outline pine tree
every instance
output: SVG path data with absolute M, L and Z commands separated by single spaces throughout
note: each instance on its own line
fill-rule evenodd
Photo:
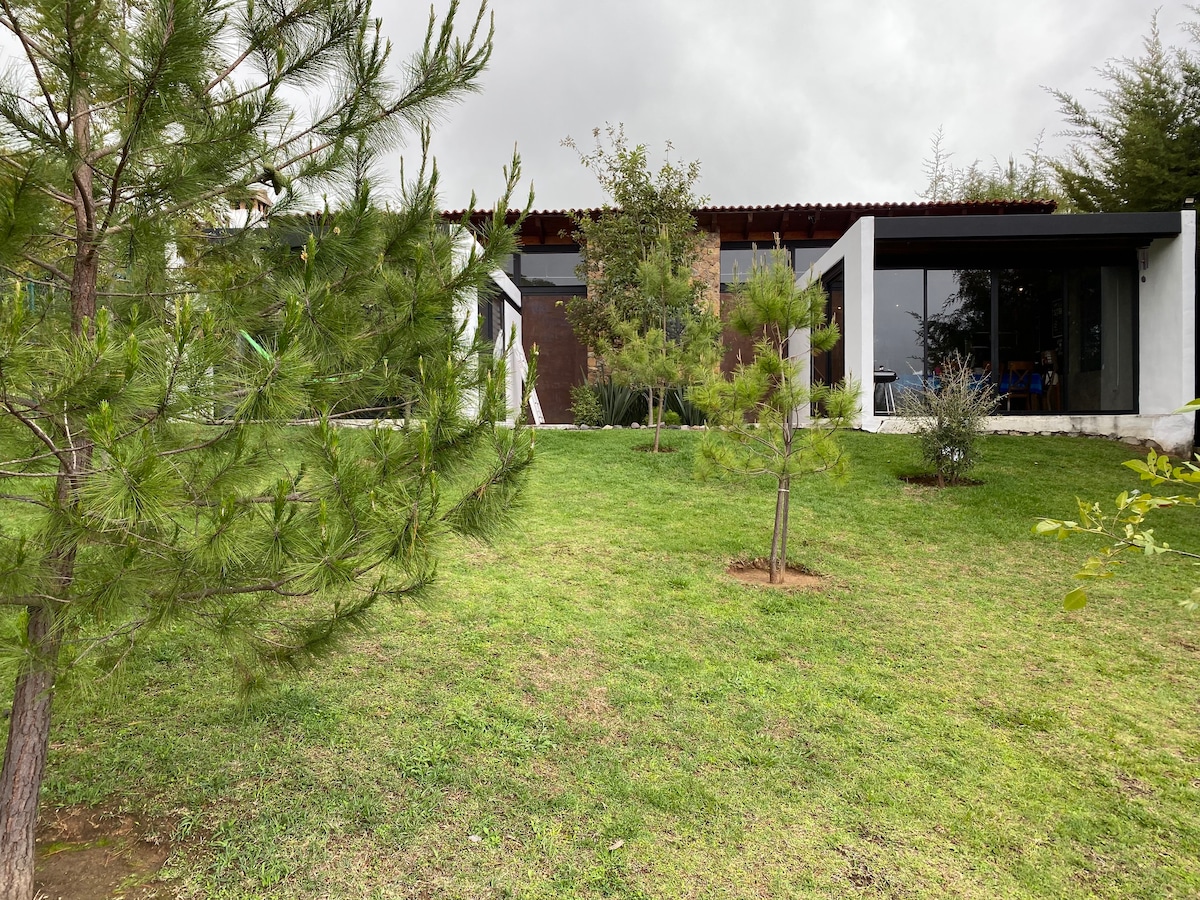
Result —
M 10 279 L 0 304 L 0 584 L 0 662 L 17 680 L 0 784 L 0 898 L 32 898 L 34 828 L 56 683 L 66 674 L 110 669 L 166 622 L 215 632 L 244 688 L 332 647 L 382 599 L 406 597 L 429 583 L 445 533 L 485 536 L 502 526 L 532 456 L 527 433 L 493 427 L 505 414 L 504 377 L 482 345 L 464 346 L 460 321 L 515 240 L 501 217 L 486 229 L 483 251 L 438 215 L 436 169 L 424 167 L 403 185 L 395 212 L 383 212 L 371 192 L 379 151 L 476 86 L 492 50 L 483 7 L 463 38 L 455 31 L 456 3 L 440 22 L 433 17 L 399 88 L 388 81 L 389 52 L 366 0 L 129 0 L 3 0 L 0 19 L 24 52 L 24 69 L 10 69 L 0 84 L 0 266 Z M 271 195 L 276 205 L 238 233 L 217 227 L 231 203 Z M 403 427 L 342 431 L 338 420 L 389 410 L 403 411 Z M 507 209 L 519 174 L 515 159 L 498 210 Z M 304 214 L 324 193 L 334 198 L 321 214 Z M 311 109 L 292 106 L 296 96 L 321 97 Z
M 931 157 L 925 160 L 923 167 L 927 178 L 927 186 L 918 196 L 931 203 L 1019 200 L 1054 200 L 1061 207 L 1068 205 L 1057 183 L 1054 161 L 1045 156 L 1042 148 L 1043 137 L 1039 134 L 1031 149 L 1023 154 L 1023 162 L 1010 154 L 1004 164 L 994 157 L 992 166 L 985 169 L 977 159 L 965 168 L 952 163 L 953 153 L 946 149 L 944 131 L 940 126 L 931 139 Z
M 791 494 L 794 480 L 818 473 L 838 473 L 846 463 L 835 433 L 857 412 L 857 386 L 844 382 L 835 386 L 806 382 L 801 363 L 789 354 L 789 341 L 807 338 L 810 353 L 831 350 L 840 338 L 837 325 L 825 322 L 826 295 L 820 282 L 799 287 L 786 251 L 776 246 L 769 261 L 756 261 L 746 282 L 737 286 L 738 301 L 729 323 L 741 333 L 757 339 L 753 360 L 739 365 L 729 379 L 715 375 L 693 395 L 694 402 L 708 413 L 710 427 L 700 448 L 701 475 L 714 470 L 746 478 L 769 476 L 776 482 L 776 502 L 769 568 L 771 584 L 784 581 Z M 817 412 L 803 427 L 799 421 L 812 406 Z
M 1186 199 L 1200 194 L 1200 58 L 1186 48 L 1163 47 L 1155 15 L 1141 57 L 1111 61 L 1100 71 L 1111 87 L 1098 92 L 1099 109 L 1091 111 L 1081 101 L 1062 91 L 1053 92 L 1076 140 L 1066 159 L 1054 164 L 1064 192 L 1073 205 L 1082 212 L 1167 211 L 1180 209 Z M 1186 27 L 1193 41 L 1200 39 L 1200 23 L 1190 22 Z
M 666 409 L 667 392 L 672 389 L 682 389 L 699 383 L 719 367 L 720 322 L 713 313 L 695 310 L 693 281 L 690 274 L 675 267 L 671 260 L 669 236 L 664 230 L 659 242 L 639 268 L 639 288 L 643 306 L 657 322 L 642 332 L 631 322 L 620 322 L 615 329 L 619 350 L 602 344 L 600 350 L 617 384 L 647 390 L 649 422 L 655 429 L 652 452 L 659 453 L 661 432 Z

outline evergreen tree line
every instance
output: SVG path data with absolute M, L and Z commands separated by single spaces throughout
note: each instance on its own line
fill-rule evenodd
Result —
M 954 165 L 941 128 L 933 137 L 931 157 L 925 161 L 926 186 L 919 196 L 931 202 L 1053 198 L 1064 212 L 1170 211 L 1180 209 L 1188 198 L 1200 197 L 1200 49 L 1200 20 L 1183 23 L 1190 44 L 1180 47 L 1164 45 L 1156 15 L 1144 40 L 1142 53 L 1134 58 L 1110 60 L 1099 70 L 1107 86 L 1097 92 L 1093 107 L 1066 92 L 1052 89 L 1073 142 L 1060 159 L 1045 155 L 1040 135 L 1027 153 L 987 166 L 976 161 L 966 166 Z

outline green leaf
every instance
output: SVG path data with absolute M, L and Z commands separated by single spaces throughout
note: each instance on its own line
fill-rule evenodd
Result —
M 1075 611 L 1084 608 L 1087 602 L 1086 593 L 1083 588 L 1076 588 L 1064 595 L 1063 602 L 1064 609 L 1068 611 Z

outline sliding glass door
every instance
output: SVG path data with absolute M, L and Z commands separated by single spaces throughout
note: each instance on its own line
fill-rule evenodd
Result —
M 894 269 L 875 272 L 875 366 L 897 372 L 897 392 L 919 386 L 924 378 L 937 377 L 952 354 L 960 355 L 980 378 L 994 385 L 1001 396 L 1001 411 L 1017 413 L 1096 412 L 1134 412 L 1136 407 L 1136 286 L 1132 266 L 1095 266 L 1070 268 Z

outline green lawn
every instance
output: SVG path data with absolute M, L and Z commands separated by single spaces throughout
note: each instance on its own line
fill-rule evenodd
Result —
M 1200 894 L 1199 619 L 1176 608 L 1195 573 L 1185 565 L 1135 559 L 1120 579 L 1095 587 L 1087 610 L 1066 614 L 1058 601 L 1089 544 L 1033 537 L 1036 515 L 1070 516 L 1076 494 L 1108 499 L 1137 480 L 1117 464 L 1133 451 L 1101 440 L 989 437 L 975 488 L 911 488 L 896 477 L 917 467 L 908 438 L 851 434 L 852 474 L 844 485 L 812 480 L 793 493 L 792 558 L 828 576 L 824 592 L 791 594 L 738 585 L 723 575 L 728 561 L 768 550 L 773 499 L 771 485 L 693 481 L 694 432 L 671 435 L 680 452 L 658 458 L 630 451 L 645 432 L 538 434 L 540 456 L 518 530 L 492 547 L 465 546 L 441 567 L 438 587 L 421 605 L 389 608 L 354 648 L 242 708 L 217 662 L 185 634 L 171 634 L 136 654 L 114 691 L 61 697 L 45 794 L 47 806 L 117 801 L 171 820 L 176 848 L 167 868 L 184 894 L 208 897 L 618 898 L 729 897 L 1193 897 Z M 1200 546 L 1200 515 L 1172 509 L 1159 532 L 1181 544 Z

